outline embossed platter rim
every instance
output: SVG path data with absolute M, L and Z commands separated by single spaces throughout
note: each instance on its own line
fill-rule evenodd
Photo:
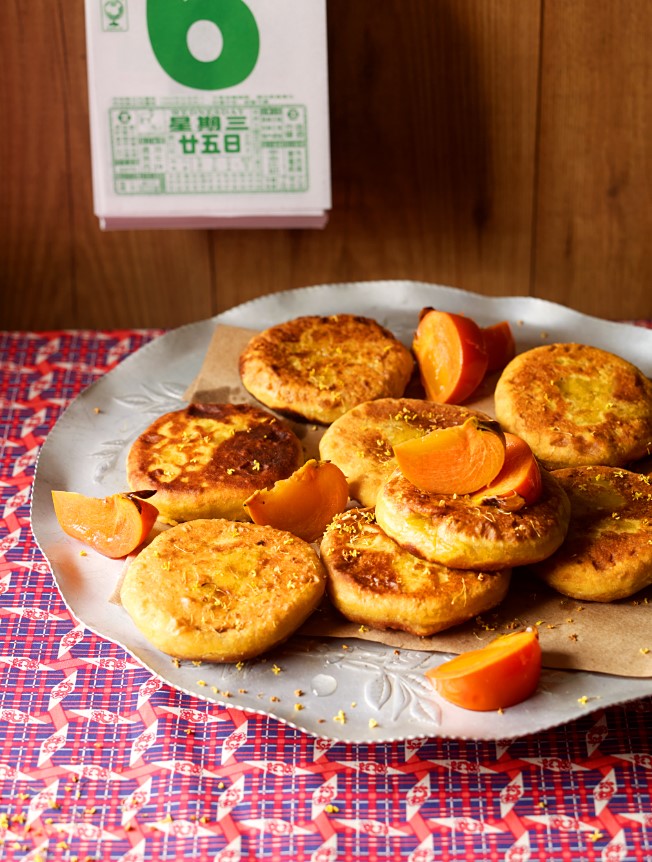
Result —
M 80 558 L 78 545 L 61 534 L 52 510 L 49 491 L 58 488 L 99 496 L 125 489 L 124 459 L 133 439 L 159 414 L 183 405 L 183 391 L 197 374 L 216 323 L 259 329 L 305 313 L 360 313 L 376 318 L 409 344 L 419 309 L 427 305 L 468 314 L 483 324 L 505 319 L 512 320 L 519 350 L 552 340 L 581 340 L 621 354 L 652 375 L 652 333 L 626 325 L 600 320 L 546 301 L 525 297 L 487 297 L 444 286 L 399 280 L 323 285 L 280 293 L 247 302 L 211 319 L 179 327 L 144 346 L 81 393 L 61 416 L 44 444 L 38 460 L 32 499 L 32 522 L 35 538 L 50 564 L 58 588 L 70 612 L 90 630 L 120 645 L 159 678 L 180 690 L 212 702 L 270 716 L 317 737 L 339 741 L 367 743 L 417 739 L 432 736 L 482 740 L 513 738 L 561 724 L 599 708 L 652 695 L 652 681 L 587 673 L 545 670 L 539 692 L 530 700 L 500 715 L 468 713 L 438 699 L 423 680 L 423 671 L 447 657 L 429 652 L 401 651 L 367 641 L 293 638 L 284 648 L 242 667 L 183 664 L 177 669 L 169 657 L 157 652 L 137 633 L 121 606 L 108 602 L 123 565 L 91 553 Z M 272 672 L 275 663 L 282 673 Z M 587 704 L 578 703 L 587 694 Z

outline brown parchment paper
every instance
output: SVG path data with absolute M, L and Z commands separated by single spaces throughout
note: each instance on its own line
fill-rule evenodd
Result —
M 382 643 L 397 649 L 413 649 L 459 653 L 482 645 L 501 633 L 515 627 L 538 625 L 545 667 L 569 670 L 583 670 L 630 677 L 652 677 L 652 587 L 640 592 L 633 598 L 609 604 L 581 602 L 561 596 L 529 574 L 527 567 L 515 569 L 508 597 L 499 608 L 479 619 L 427 638 L 421 638 L 403 633 L 368 629 L 348 622 L 326 601 L 302 628 L 299 634 L 316 637 L 359 638 Z M 238 369 L 238 357 L 254 331 L 246 329 L 217 325 L 199 373 L 183 395 L 190 402 L 210 402 L 257 403 L 242 386 Z M 324 430 L 321 426 L 286 419 L 303 443 L 307 458 L 319 456 L 319 441 Z M 471 405 L 493 415 L 493 379 L 488 379 Z

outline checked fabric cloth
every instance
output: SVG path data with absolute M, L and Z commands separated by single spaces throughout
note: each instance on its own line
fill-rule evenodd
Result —
M 652 860 L 652 698 L 593 712 L 564 727 L 520 739 L 482 742 L 430 739 L 382 744 L 345 744 L 317 739 L 264 716 L 218 706 L 169 688 L 116 645 L 85 630 L 66 609 L 30 530 L 30 492 L 40 446 L 62 411 L 83 388 L 160 332 L 139 330 L 102 332 L 0 333 L 0 795 L 0 859 L 63 862 L 173 860 L 327 862 L 402 860 L 409 862 L 596 860 Z

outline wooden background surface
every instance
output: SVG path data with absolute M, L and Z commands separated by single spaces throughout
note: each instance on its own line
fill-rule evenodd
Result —
M 3 0 L 0 33 L 0 263 L 1 329 L 47 329 L 63 327 L 168 327 L 206 317 L 261 294 L 318 283 L 383 278 L 407 278 L 447 284 L 490 295 L 540 296 L 607 318 L 652 317 L 652 2 L 648 0 L 338 0 L 328 0 L 333 188 L 334 205 L 329 225 L 324 231 L 194 231 L 101 233 L 92 211 L 83 0 Z

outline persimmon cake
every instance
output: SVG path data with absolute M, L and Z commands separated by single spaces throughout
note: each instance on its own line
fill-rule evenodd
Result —
M 321 558 L 327 572 L 327 591 L 334 606 L 348 619 L 374 628 L 400 630 L 419 636 L 428 636 L 462 623 L 493 608 L 503 600 L 509 587 L 511 570 L 483 571 L 455 569 L 423 560 L 402 548 L 382 530 L 376 521 L 372 509 L 351 509 L 335 517 L 329 526 L 321 543 Z
M 156 490 L 153 500 L 163 519 L 179 521 L 210 517 L 248 520 L 243 504 L 251 494 L 289 476 L 304 462 L 302 443 L 286 423 L 259 407 L 245 404 L 192 404 L 184 409 L 166 414 L 155 420 L 133 443 L 127 457 L 127 479 L 132 490 Z
M 547 471 L 541 470 L 542 490 L 538 501 L 514 511 L 504 510 L 490 503 L 477 504 L 472 495 L 442 494 L 423 491 L 414 485 L 397 469 L 381 489 L 376 504 L 376 519 L 383 530 L 406 550 L 429 561 L 452 567 L 488 571 L 537 562 L 551 555 L 563 542 L 569 523 L 570 505 L 566 494 L 558 481 Z
M 608 602 L 629 597 L 652 583 L 652 482 L 649 477 L 620 468 L 587 466 L 557 470 L 553 474 L 570 499 L 571 511 L 569 530 L 564 543 L 553 555 L 533 568 L 533 572 L 558 592 L 579 600 Z
M 602 349 L 575 343 L 559 343 L 534 348 L 515 357 L 502 372 L 495 389 L 495 414 L 503 428 L 524 438 L 544 466 L 550 469 L 596 464 L 622 466 L 649 453 L 652 447 L 652 382 L 635 366 L 624 359 Z
M 216 519 L 198 519 L 172 527 L 159 535 L 135 557 L 128 567 L 121 588 L 120 601 L 142 634 L 158 649 L 177 658 L 217 662 L 234 662 L 254 657 L 276 646 L 294 633 L 317 607 L 325 591 L 325 571 L 316 552 L 310 545 L 289 533 L 266 526 Z
M 379 490 L 397 466 L 393 448 L 397 444 L 422 435 L 434 429 L 461 425 L 471 415 L 482 417 L 482 413 L 459 406 L 408 398 L 382 398 L 358 405 L 336 420 L 326 429 L 319 443 L 320 456 L 338 466 L 347 477 L 351 497 L 356 500 L 364 507 L 374 506 Z
M 410 379 L 415 365 L 411 352 L 388 330 L 371 318 L 350 314 L 327 316 L 310 315 L 299 317 L 272 327 L 252 337 L 240 356 L 239 369 L 243 385 L 261 404 L 287 415 L 327 425 L 361 402 L 386 397 L 401 397 Z

